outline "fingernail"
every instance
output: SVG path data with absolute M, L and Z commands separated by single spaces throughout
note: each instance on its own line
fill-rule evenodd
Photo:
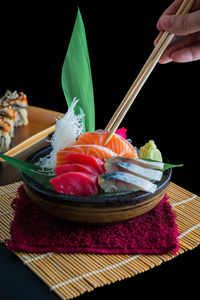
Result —
M 160 20 L 161 26 L 165 29 L 169 29 L 173 26 L 174 20 L 174 16 L 163 16 Z
M 159 61 L 160 64 L 166 64 L 173 61 L 171 58 L 172 57 L 161 57 Z
M 169 53 L 164 52 L 162 56 L 160 57 L 159 62 L 161 64 L 166 64 L 172 61 L 172 59 L 170 55 L 169 54 Z

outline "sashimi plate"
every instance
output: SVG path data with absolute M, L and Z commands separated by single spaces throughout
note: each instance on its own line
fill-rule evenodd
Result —
M 157 185 L 157 188 L 154 194 L 148 192 L 138 191 L 133 191 L 118 193 L 100 193 L 94 196 L 87 197 L 68 195 L 59 193 L 53 190 L 48 189 L 26 175 L 22 172 L 22 179 L 27 194 L 34 203 L 47 213 L 54 216 L 65 219 L 69 221 L 91 223 L 104 223 L 117 222 L 133 218 L 143 214 L 154 208 L 162 199 L 167 191 L 168 186 L 171 178 L 172 169 L 169 169 L 165 171 L 164 170 L 162 178 Z M 36 163 L 40 158 L 45 156 L 50 153 L 52 147 L 45 147 L 35 152 L 28 157 L 25 161 L 32 163 Z

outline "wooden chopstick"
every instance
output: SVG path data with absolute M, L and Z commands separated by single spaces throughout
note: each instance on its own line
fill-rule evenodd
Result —
M 175 35 L 168 32 L 164 32 L 158 43 L 152 52 L 139 74 L 134 82 L 123 100 L 119 106 L 108 124 L 105 129 L 107 131 L 111 130 L 111 131 L 106 140 L 104 144 L 105 145 L 107 144 L 122 121 L 124 117 L 134 100 L 154 68 L 163 53 L 167 47 L 174 36 Z M 193 4 L 195 0 L 184 0 L 181 5 L 176 14 L 177 15 L 184 14 L 188 12 Z
M 4 154 L 8 156 L 13 156 L 23 151 L 36 143 L 40 141 L 46 137 L 50 134 L 55 131 L 56 124 L 51 126 L 35 134 L 21 143 L 14 147 L 10 150 L 5 153 Z M 4 161 L 1 157 L 0 160 L 0 161 Z

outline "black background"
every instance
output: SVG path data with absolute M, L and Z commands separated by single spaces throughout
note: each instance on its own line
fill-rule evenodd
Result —
M 2 7 L 0 19 L 1 36 L 0 57 L 0 97 L 4 94 L 7 89 L 26 92 L 30 105 L 38 106 L 66 113 L 67 107 L 61 85 L 61 71 L 77 12 L 79 5 L 85 26 L 90 57 L 94 90 L 96 114 L 96 128 L 104 128 L 131 85 L 153 49 L 153 42 L 158 33 L 156 26 L 158 18 L 171 1 L 120 1 L 116 2 L 108 1 L 72 1 L 42 2 L 43 6 L 35 1 L 23 2 L 18 1 L 16 6 L 9 5 Z M 171 63 L 166 65 L 157 65 L 136 99 L 121 125 L 128 128 L 128 135 L 133 141 L 134 145 L 141 146 L 150 139 L 154 140 L 161 151 L 172 163 L 184 163 L 184 167 L 173 171 L 172 181 L 195 193 L 199 193 L 198 179 L 199 157 L 199 71 L 200 61 L 184 64 Z M 199 250 L 195 249 L 192 255 L 187 253 L 176 259 L 176 263 L 170 262 L 154 270 L 145 273 L 135 278 L 98 290 L 91 294 L 82 296 L 82 299 L 94 299 L 98 296 L 106 298 L 109 292 L 116 298 L 127 293 L 133 297 L 135 293 L 145 296 L 149 295 L 157 297 L 169 297 L 176 286 L 177 276 L 181 279 L 177 288 L 177 295 L 183 292 L 186 295 L 194 292 L 197 283 L 192 275 L 197 265 Z M 180 275 L 184 268 L 188 268 L 188 277 Z M 158 293 L 157 280 L 163 292 Z

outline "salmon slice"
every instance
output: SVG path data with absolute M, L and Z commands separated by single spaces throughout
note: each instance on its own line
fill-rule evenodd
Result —
M 114 152 L 119 156 L 121 156 L 137 158 L 137 153 L 135 148 L 125 139 L 119 135 L 118 134 L 114 134 L 111 139 L 106 145 L 105 147 L 110 149 Z M 78 139 L 74 145 L 99 145 L 104 146 L 105 141 L 109 134 L 109 132 L 100 131 L 97 131 L 93 132 L 87 132 L 81 135 L 80 135 Z
M 72 153 L 79 153 L 93 156 L 103 161 L 104 161 L 104 158 L 109 158 L 117 156 L 117 153 L 116 153 L 110 149 L 99 145 L 95 145 L 89 144 L 91 145 L 87 145 L 83 144 L 85 145 L 76 145 L 69 147 L 57 152 L 57 161 L 56 166 L 58 166 L 63 165 L 67 163 L 67 154 Z

